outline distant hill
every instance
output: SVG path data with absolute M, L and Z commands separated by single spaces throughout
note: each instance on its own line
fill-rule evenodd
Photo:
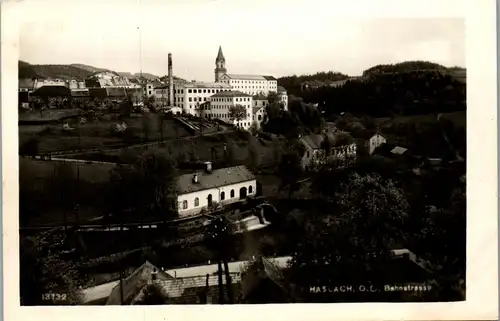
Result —
M 133 73 L 127 72 L 117 72 L 118 74 L 119 75 L 126 78 L 135 78 L 137 77 L 132 74 Z
M 82 81 L 87 77 L 96 72 L 105 71 L 107 69 L 103 69 L 85 65 L 80 64 L 62 65 L 33 65 L 23 61 L 19 61 L 18 68 L 19 74 L 18 76 L 20 79 L 25 78 L 42 78 L 40 79 L 55 78 L 65 80 L 69 80 L 74 79 Z
M 72 64 L 69 66 L 73 66 L 81 69 L 86 70 L 92 73 L 99 72 L 110 71 L 112 71 L 108 69 L 98 68 L 91 66 L 83 64 Z
M 278 84 L 286 89 L 289 94 L 300 96 L 302 86 L 305 82 L 309 82 L 313 83 L 317 86 L 324 85 L 326 86 L 330 84 L 349 79 L 349 76 L 338 72 L 331 71 L 327 72 L 318 72 L 314 74 L 296 76 L 298 75 L 288 76 L 278 78 Z
M 159 78 L 161 77 L 148 73 L 144 73 L 143 71 L 142 76 L 143 77 L 149 80 L 154 80 Z M 141 75 L 141 73 L 135 73 L 134 76 L 136 77 L 140 77 Z

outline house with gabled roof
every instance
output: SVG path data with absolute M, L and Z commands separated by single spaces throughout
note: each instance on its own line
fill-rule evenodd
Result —
M 212 162 L 206 162 L 204 170 L 189 174 L 179 176 L 177 194 L 178 211 L 179 217 L 184 217 L 198 214 L 204 209 L 208 208 L 218 203 L 226 204 L 236 202 L 247 198 L 247 196 L 255 195 L 257 186 L 256 176 L 244 165 L 217 169 L 212 169 Z

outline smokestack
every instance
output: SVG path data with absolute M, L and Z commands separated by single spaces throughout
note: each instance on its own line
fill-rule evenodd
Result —
M 173 104 L 174 99 L 173 82 L 172 59 L 172 55 L 170 52 L 168 55 L 168 70 L 169 88 L 169 107 L 171 107 L 175 104 Z

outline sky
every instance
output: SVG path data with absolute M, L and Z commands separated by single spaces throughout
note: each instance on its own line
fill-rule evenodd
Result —
M 381 0 L 374 7 L 370 2 L 362 1 L 364 5 L 356 7 L 345 2 L 316 0 L 301 1 L 221 0 L 126 0 L 76 1 L 26 0 L 21 3 L 22 11 L 19 28 L 19 59 L 34 64 L 61 64 L 80 63 L 121 72 L 146 72 L 161 76 L 167 74 L 167 55 L 172 52 L 174 74 L 187 80 L 214 81 L 215 58 L 220 45 L 223 49 L 228 73 L 258 74 L 280 76 L 307 74 L 323 71 L 337 71 L 354 77 L 374 65 L 413 60 L 426 60 L 449 66 L 465 66 L 465 19 L 457 13 L 427 15 L 434 3 L 420 0 L 418 7 L 407 6 L 397 9 L 397 2 L 392 6 Z

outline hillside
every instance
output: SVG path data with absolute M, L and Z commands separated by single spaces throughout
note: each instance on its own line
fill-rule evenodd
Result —
M 302 84 L 306 82 L 311 82 L 322 83 L 327 86 L 330 83 L 341 81 L 349 79 L 349 76 L 338 72 L 328 71 L 330 72 L 318 72 L 314 74 L 310 75 L 301 75 L 299 76 L 295 75 L 291 76 L 287 76 L 278 78 L 278 84 L 286 89 L 289 94 L 299 96 L 301 92 Z
M 76 64 L 70 65 L 34 65 L 21 61 L 19 61 L 18 69 L 20 74 L 18 76 L 20 79 L 25 78 L 40 78 L 44 79 L 49 78 L 54 78 L 66 80 L 76 79 L 81 81 L 98 70 L 102 70 L 102 69 L 89 66 Z
M 149 80 L 155 80 L 161 77 L 148 73 L 144 73 L 143 71 L 142 76 L 143 77 Z M 141 76 L 141 73 L 136 73 L 132 76 L 139 77 Z
M 83 64 L 72 64 L 69 66 L 72 66 L 88 71 L 92 73 L 99 72 L 108 71 L 112 71 L 108 69 L 98 68 L 91 66 Z

